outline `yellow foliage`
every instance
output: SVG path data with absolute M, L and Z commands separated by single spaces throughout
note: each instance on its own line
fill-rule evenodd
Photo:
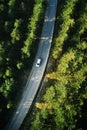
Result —
M 56 79 L 56 73 L 55 72 L 51 72 L 53 73 L 46 74 L 46 78 L 52 79 Z
M 43 103 L 36 103 L 35 106 L 40 109 L 44 108 L 51 109 L 52 109 L 52 105 L 51 104 Z

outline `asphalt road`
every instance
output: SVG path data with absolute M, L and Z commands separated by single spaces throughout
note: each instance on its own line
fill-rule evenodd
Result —
M 42 33 L 41 38 L 38 49 L 32 69 L 26 85 L 25 89 L 23 93 L 20 101 L 17 108 L 14 112 L 5 129 L 6 130 L 18 130 L 22 123 L 26 115 L 31 107 L 32 103 L 34 100 L 39 89 L 40 84 L 46 67 L 47 62 L 49 55 L 52 39 L 53 35 L 55 19 L 57 3 L 57 0 L 46 0 L 48 1 L 48 5 L 45 17 Z M 40 67 L 36 67 L 36 63 L 38 58 L 41 58 L 41 63 Z

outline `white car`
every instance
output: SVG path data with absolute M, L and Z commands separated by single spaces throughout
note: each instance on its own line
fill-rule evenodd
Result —
M 41 58 L 38 58 L 37 60 L 36 67 L 39 67 L 41 63 Z

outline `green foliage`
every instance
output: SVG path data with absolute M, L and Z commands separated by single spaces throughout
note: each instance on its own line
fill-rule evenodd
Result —
M 45 94 L 44 99 L 47 103 L 51 103 L 55 95 L 55 92 L 53 86 L 51 86 L 48 90 L 47 88 L 46 95 Z
M 40 116 L 38 112 L 36 116 L 36 117 L 33 123 L 31 124 L 33 124 L 31 129 L 29 130 L 41 130 L 41 129 Z
M 14 43 L 20 40 L 21 36 L 19 29 L 22 22 L 22 20 L 20 19 L 16 19 L 14 23 L 14 28 L 11 33 L 12 41 L 12 43 Z
M 6 1 L 0 0 L 0 95 L 3 95 L 3 99 L 4 97 L 6 101 L 5 103 L 1 103 L 4 101 L 0 101 L 0 121 L 2 120 L 0 123 L 1 124 L 4 124 L 2 117 L 4 118 L 6 117 L 5 112 L 7 112 L 7 109 L 12 109 L 15 97 L 15 93 L 20 91 L 18 91 L 21 85 L 20 80 L 21 74 L 24 70 L 24 68 L 28 69 L 30 69 L 28 65 L 27 65 L 30 59 L 29 59 L 31 54 L 31 57 L 34 57 L 31 53 L 32 50 L 34 50 L 33 46 L 36 38 L 37 36 L 36 32 L 38 32 L 38 23 L 39 25 L 42 21 L 41 14 L 42 16 L 44 6 L 43 5 L 44 0 L 33 0 L 35 1 L 29 0 L 4 0 Z M 4 106 L 4 110 L 3 108 L 3 104 L 5 104 Z M 2 130 L 1 126 L 0 124 L 0 127 Z M 35 47 L 37 47 L 36 44 Z M 24 52 L 22 50 L 23 48 Z
M 55 39 L 54 43 L 54 47 L 52 55 L 54 59 L 57 59 L 58 55 L 60 55 L 62 51 L 62 49 L 64 42 L 67 38 L 68 36 L 68 32 L 71 27 L 74 26 L 74 20 L 71 16 L 72 12 L 73 14 L 74 7 L 77 1 L 78 0 L 71 0 L 73 1 L 67 0 L 62 10 L 61 11 L 59 20 L 61 23 L 59 27 L 58 33 L 58 37 Z
M 62 6 L 61 7 L 61 11 L 58 12 L 58 20 L 56 20 L 56 25 L 54 38 L 52 49 L 51 58 L 53 58 L 56 64 L 52 66 L 53 68 L 53 73 L 51 69 L 51 72 L 48 77 L 48 79 L 50 79 L 47 84 L 50 84 L 46 90 L 46 92 L 44 96 L 43 95 L 43 100 L 44 104 L 49 103 L 51 106 L 51 110 L 46 109 L 42 108 L 38 111 L 40 115 L 40 120 L 38 121 L 42 122 L 43 129 L 58 130 L 78 130 L 82 129 L 83 130 L 87 129 L 87 127 L 83 126 L 83 128 L 80 126 L 79 119 L 84 116 L 82 109 L 83 107 L 85 110 L 84 101 L 85 99 L 87 102 L 87 34 L 86 36 L 87 30 L 87 3 L 86 1 L 70 0 L 66 0 L 64 4 L 64 2 L 58 7 Z M 80 6 L 84 7 L 79 10 L 78 9 Z M 78 10 L 78 17 L 76 14 L 76 11 Z M 51 122 L 49 122 L 49 119 L 51 119 Z M 51 74 L 51 78 L 49 78 L 50 76 Z
M 28 26 L 28 32 L 26 40 L 25 40 L 23 48 L 21 49 L 22 51 L 22 57 L 27 56 L 25 57 L 30 57 L 31 46 L 33 41 L 34 41 L 35 38 L 36 40 L 36 31 L 38 24 L 37 26 L 40 17 L 42 13 L 43 10 L 42 9 L 43 0 L 38 0 L 40 1 L 35 1 L 35 5 L 33 11 L 32 18 L 31 16 L 30 22 Z

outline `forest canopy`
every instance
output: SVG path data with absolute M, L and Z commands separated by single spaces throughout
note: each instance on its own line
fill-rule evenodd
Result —
M 58 0 L 58 5 L 56 19 L 54 35 L 48 65 L 49 65 L 51 61 L 51 69 L 46 71 L 45 76 L 46 81 L 45 86 L 46 89 L 40 101 L 35 103 L 35 111 L 32 115 L 32 119 L 31 123 L 27 124 L 27 129 L 34 130 L 86 130 L 87 128 L 87 69 L 87 0 Z M 42 28 L 46 4 L 44 4 L 45 0 L 0 0 L 0 128 L 3 128 L 6 119 L 7 112 L 11 110 L 14 106 L 15 93 L 19 92 L 20 87 L 20 76 L 23 72 L 23 71 L 27 69 L 31 69 L 31 65 L 30 61 L 33 61 L 37 50 L 40 37 L 41 30 Z
M 20 91 L 17 90 L 21 89 L 22 84 L 20 83 L 23 83 L 21 77 L 23 74 L 25 70 L 30 70 L 32 65 L 31 58 L 33 62 L 37 50 L 38 44 L 43 22 L 44 17 L 45 7 L 44 0 L 0 0 L 0 128 L 2 129 L 3 125 L 4 127 L 5 120 L 7 116 L 7 112 L 11 110 L 9 109 L 14 109 L 15 105 L 14 106 L 15 94 L 16 94 Z M 3 121 L 4 119 L 4 123 Z
M 46 74 L 45 75 L 46 80 L 47 78 L 47 82 L 45 86 L 46 90 L 43 95 L 40 101 L 36 103 L 36 109 L 37 107 L 35 114 L 32 115 L 35 117 L 33 117 L 30 129 L 33 130 L 82 130 L 86 130 L 87 128 L 87 76 L 87 1 L 85 0 L 59 0 L 58 4 L 56 20 L 54 36 L 49 62 L 48 63 L 52 62 L 51 68 L 49 72 L 48 69 Z

